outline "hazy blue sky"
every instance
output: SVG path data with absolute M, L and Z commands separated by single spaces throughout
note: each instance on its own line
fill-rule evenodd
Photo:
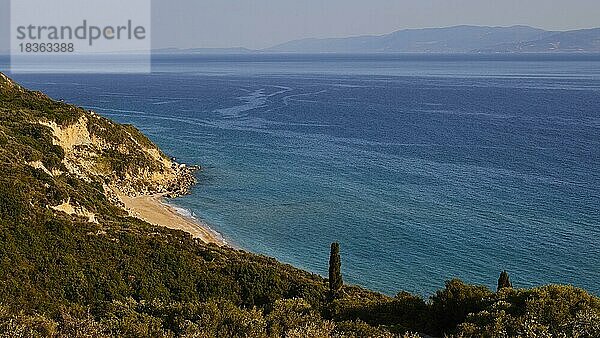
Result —
M 491 25 L 504 25 L 525 24 L 547 29 L 562 30 L 600 26 L 600 0 L 397 0 L 188 0 L 164 1 L 154 0 L 154 28 L 153 32 L 155 47 L 175 46 L 216 47 L 242 46 L 252 48 L 261 48 L 294 39 L 309 37 L 332 37 L 367 34 L 382 34 L 405 28 L 438 27 L 462 24 Z
M 417 0 L 411 1 L 393 0 L 170 0 L 153 0 L 153 48 L 172 47 L 228 47 L 239 46 L 251 48 L 261 48 L 294 39 L 309 37 L 335 37 L 368 34 L 382 34 L 405 28 L 439 27 L 463 24 L 508 26 L 518 24 L 524 24 L 552 30 L 564 30 L 600 26 L 600 0 Z M 0 0 L 0 29 L 6 33 L 0 39 L 0 47 L 7 38 L 7 27 L 5 23 L 8 18 L 7 0 Z

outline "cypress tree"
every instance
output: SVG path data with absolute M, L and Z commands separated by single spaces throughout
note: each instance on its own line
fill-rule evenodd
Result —
M 510 280 L 509 276 L 506 270 L 501 273 L 499 278 L 498 280 L 498 284 L 497 291 L 499 291 L 504 288 L 512 288 L 512 284 Z
M 340 248 L 339 243 L 335 242 L 331 244 L 331 247 L 329 265 L 329 282 L 330 292 L 332 296 L 336 295 L 342 287 L 343 283 L 341 271 L 341 267 Z

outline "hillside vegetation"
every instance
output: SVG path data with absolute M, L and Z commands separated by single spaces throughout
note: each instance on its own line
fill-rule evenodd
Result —
M 0 335 L 8 337 L 391 337 L 416 332 L 433 336 L 451 334 L 461 337 L 600 337 L 600 299 L 575 287 L 553 285 L 527 290 L 504 288 L 498 292 L 452 280 L 429 299 L 402 292 L 393 298 L 357 287 L 343 286 L 332 295 L 326 279 L 278 262 L 274 259 L 228 248 L 205 244 L 183 232 L 153 226 L 129 215 L 121 206 L 116 196 L 117 192 L 133 195 L 160 192 L 182 195 L 194 181 L 191 172 L 174 163 L 134 127 L 117 124 L 89 111 L 51 99 L 41 93 L 24 89 L 0 73 Z

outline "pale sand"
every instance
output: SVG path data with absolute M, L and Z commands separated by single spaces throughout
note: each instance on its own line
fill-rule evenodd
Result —
M 119 195 L 120 200 L 124 203 L 126 208 L 131 215 L 139 218 L 151 224 L 188 232 L 195 238 L 199 238 L 206 243 L 213 243 L 222 246 L 227 244 L 223 240 L 206 225 L 194 219 L 186 217 L 177 212 L 174 208 L 168 205 L 163 202 L 163 195 L 151 195 L 135 197 L 130 197 L 123 195 Z

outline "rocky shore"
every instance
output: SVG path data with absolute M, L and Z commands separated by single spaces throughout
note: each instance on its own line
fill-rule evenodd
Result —
M 185 164 L 179 164 L 173 160 L 172 168 L 175 172 L 175 177 L 166 188 L 164 192 L 164 197 L 170 198 L 174 198 L 185 195 L 189 194 L 191 187 L 198 183 L 195 174 L 195 173 L 201 170 L 201 166 L 195 165 L 189 166 Z

